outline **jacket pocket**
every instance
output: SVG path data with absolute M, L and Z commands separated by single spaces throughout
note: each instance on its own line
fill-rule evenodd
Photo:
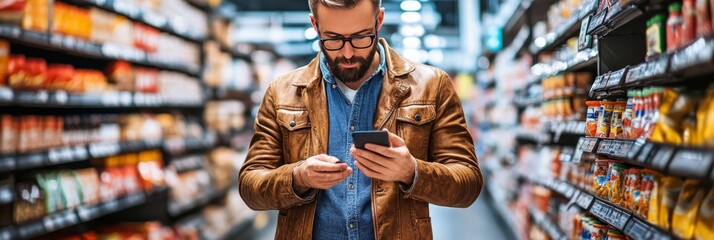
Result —
M 399 106 L 397 113 L 397 134 L 404 139 L 411 154 L 418 159 L 428 160 L 428 144 L 430 140 L 430 132 L 436 117 L 435 106 L 433 105 L 408 105 L 404 106 Z
M 416 219 L 417 229 L 419 233 L 419 239 L 423 240 L 432 239 L 433 239 L 432 229 L 431 224 L 430 218 L 419 218 L 421 219 Z
M 286 163 L 293 163 L 307 158 L 308 148 L 311 140 L 310 138 L 311 124 L 309 120 L 308 112 L 304 110 L 278 109 L 277 112 L 277 121 L 280 126 L 283 138 L 283 150 Z

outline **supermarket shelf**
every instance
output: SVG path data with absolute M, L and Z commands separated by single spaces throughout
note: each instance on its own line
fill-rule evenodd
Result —
M 88 3 L 98 8 L 124 16 L 134 21 L 142 23 L 156 28 L 167 33 L 180 37 L 187 40 L 199 43 L 205 40 L 206 36 L 197 35 L 187 31 L 186 26 L 174 26 L 168 18 L 159 14 L 144 10 L 137 6 L 124 1 L 104 0 L 67 0 L 70 2 Z
M 644 14 L 644 6 L 641 6 L 648 2 L 648 0 L 635 0 L 624 6 L 620 6 L 620 4 L 613 4 L 609 10 L 604 10 L 594 15 L 590 21 L 587 33 L 591 35 L 604 36 L 608 35 L 610 33 L 615 31 L 641 16 Z
M 615 159 L 623 160 L 626 163 L 649 168 L 671 175 L 689 178 L 695 178 L 707 180 L 714 180 L 714 173 L 712 173 L 712 167 L 714 164 L 714 150 L 705 148 L 687 147 L 649 142 L 642 140 L 626 140 L 602 139 L 586 137 L 578 150 L 588 153 L 593 153 Z
M 541 104 L 544 100 L 540 97 L 526 97 L 518 95 L 516 96 L 515 96 L 513 100 L 513 104 L 520 108 L 525 108 L 531 106 L 535 106 Z
M 590 1 L 588 5 L 581 5 L 577 11 L 571 14 L 571 17 L 564 23 L 560 24 L 557 28 L 541 37 L 536 38 L 529 48 L 529 50 L 532 54 L 536 55 L 542 52 L 548 51 L 552 51 L 561 46 L 570 38 L 576 36 L 580 29 L 581 25 L 581 21 L 587 17 L 593 12 L 597 10 L 598 1 Z
M 629 89 L 657 85 L 673 83 L 681 83 L 695 77 L 714 74 L 714 38 L 701 38 L 692 44 L 671 54 L 667 54 L 650 60 L 640 64 L 604 74 L 597 77 L 590 91 L 591 97 L 602 97 L 606 96 Z
M 33 107 L 52 108 L 201 108 L 205 102 L 183 102 L 164 99 L 156 95 L 126 92 L 108 92 L 100 94 L 71 94 L 64 91 L 14 91 L 8 88 L 0 87 L 0 105 L 5 106 Z
M 219 190 L 214 188 L 209 189 L 209 190 L 200 196 L 197 197 L 187 204 L 179 204 L 173 201 L 169 200 L 168 207 L 168 212 L 170 216 L 175 218 L 183 215 L 195 209 L 202 207 L 216 199 L 217 199 L 225 195 L 230 188 L 234 188 L 232 186 L 223 190 Z
M 190 171 L 200 169 L 204 167 L 204 155 L 194 155 L 190 156 L 184 157 L 177 159 L 173 159 L 171 162 L 171 166 L 173 166 L 177 172 L 181 173 L 182 172 Z
M 552 140 L 551 139 L 549 134 L 545 132 L 535 132 L 518 129 L 516 135 L 516 140 L 517 140 L 521 142 L 539 144 L 544 144 L 548 143 Z
M 550 77 L 555 76 L 564 72 L 568 72 L 577 71 L 593 66 L 597 63 L 598 53 L 598 49 L 586 49 L 577 53 L 565 60 L 561 61 L 554 61 L 551 63 L 541 63 L 534 65 L 531 69 L 531 75 L 536 76 L 534 81 L 540 82 L 540 80 L 546 78 Z
M 585 190 L 581 189 L 566 182 L 547 177 L 523 177 L 528 181 L 548 188 L 566 198 L 570 199 L 570 203 L 578 206 L 584 210 L 589 212 L 601 220 L 623 232 L 627 235 L 635 239 L 675 239 L 672 234 L 662 229 L 655 225 L 649 223 L 630 211 L 615 205 L 606 200 L 592 194 Z
M 218 142 L 216 137 L 212 134 L 208 134 L 202 138 L 204 139 L 195 138 L 191 137 L 187 138 L 179 138 L 167 139 L 163 141 L 163 150 L 167 153 L 174 157 L 180 156 L 185 153 L 207 150 L 215 146 Z
M 221 42 L 220 45 L 220 47 L 221 51 L 222 51 L 229 54 L 235 59 L 251 60 L 251 58 L 249 54 L 239 52 L 239 51 L 233 49 Z
M 94 205 L 81 206 L 75 209 L 66 210 L 51 214 L 41 219 L 31 221 L 27 223 L 5 227 L 4 229 L 0 229 L 0 238 L 5 239 L 31 239 L 73 226 L 91 222 L 91 221 L 100 217 L 126 210 L 144 203 L 149 195 L 158 194 L 159 191 L 167 191 L 163 188 L 147 194 L 143 193 L 137 193 L 106 202 Z
M 145 53 L 136 49 L 110 44 L 102 44 L 94 43 L 72 37 L 55 34 L 50 34 L 28 30 L 24 30 L 17 26 L 4 24 L 0 24 L 0 38 L 8 39 L 15 42 L 51 50 L 66 52 L 71 54 L 100 59 L 119 60 L 125 60 L 137 64 L 185 73 L 195 77 L 200 75 L 199 66 L 192 66 L 181 63 L 175 63 L 158 61 L 153 59 Z
M 31 153 L 17 154 L 10 154 L 0 155 L 0 173 L 5 172 L 11 172 L 17 170 L 23 170 L 50 167 L 68 163 L 84 161 L 91 159 L 95 159 L 108 157 L 126 153 L 138 152 L 146 150 L 163 148 L 164 149 L 170 149 L 174 152 L 180 152 L 205 149 L 215 145 L 215 141 L 189 138 L 182 139 L 161 141 L 136 141 L 117 143 L 98 143 L 68 147 L 53 148 L 48 150 Z M 180 146 L 171 142 L 181 142 Z
M 510 45 L 517 32 L 530 21 L 539 20 L 541 19 L 528 19 L 529 17 L 533 18 L 545 16 L 547 12 L 549 6 L 553 4 L 557 0 L 520 0 L 518 5 L 513 12 L 507 19 L 509 19 L 505 23 L 503 28 L 504 44 L 508 44 Z
M 529 213 L 533 219 L 536 225 L 540 226 L 544 230 L 548 233 L 550 239 L 566 240 L 567 237 L 557 224 L 554 223 L 543 214 L 539 212 L 533 208 L 529 208 Z
M 252 94 L 259 90 L 255 87 L 251 87 L 247 89 L 240 89 L 242 90 L 234 89 L 212 88 L 211 91 L 211 100 L 237 100 L 245 102 L 252 102 Z

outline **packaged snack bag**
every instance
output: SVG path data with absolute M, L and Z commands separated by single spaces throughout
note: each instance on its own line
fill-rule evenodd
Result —
M 710 189 L 710 190 L 706 195 L 703 200 L 700 207 L 695 226 L 694 239 L 700 240 L 709 239 L 714 239 L 714 190 Z
M 707 193 L 707 189 L 699 187 L 701 182 L 699 180 L 689 179 L 684 182 L 681 194 L 680 194 L 675 208 L 673 213 L 672 222 L 672 230 L 675 235 L 683 239 L 691 239 L 694 233 L 697 215 L 699 211 L 700 204 Z
M 671 231 L 672 216 L 674 208 L 676 207 L 676 203 L 681 192 L 682 192 L 683 182 L 680 178 L 667 176 L 662 178 L 661 182 L 660 187 L 661 200 L 659 208 L 659 226 L 666 230 Z
M 586 103 L 588 107 L 587 109 L 586 122 L 586 136 L 592 137 L 596 136 L 598 117 L 600 110 L 600 101 L 587 101 Z

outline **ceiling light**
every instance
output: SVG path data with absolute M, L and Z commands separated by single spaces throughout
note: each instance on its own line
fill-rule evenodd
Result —
M 407 23 L 413 23 L 420 22 L 422 18 L 421 14 L 417 12 L 405 12 L 401 14 L 401 21 Z
M 419 1 L 413 0 L 406 0 L 401 2 L 400 6 L 403 11 L 419 11 L 421 8 L 421 4 Z

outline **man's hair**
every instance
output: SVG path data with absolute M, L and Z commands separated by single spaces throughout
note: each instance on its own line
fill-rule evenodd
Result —
M 367 1 L 365 0 L 308 0 L 310 10 L 312 14 L 316 17 L 317 7 L 318 5 L 322 5 L 328 8 L 337 9 L 351 9 L 355 7 L 360 1 Z M 376 13 L 381 5 L 381 0 L 369 0 L 373 5 L 373 7 Z

